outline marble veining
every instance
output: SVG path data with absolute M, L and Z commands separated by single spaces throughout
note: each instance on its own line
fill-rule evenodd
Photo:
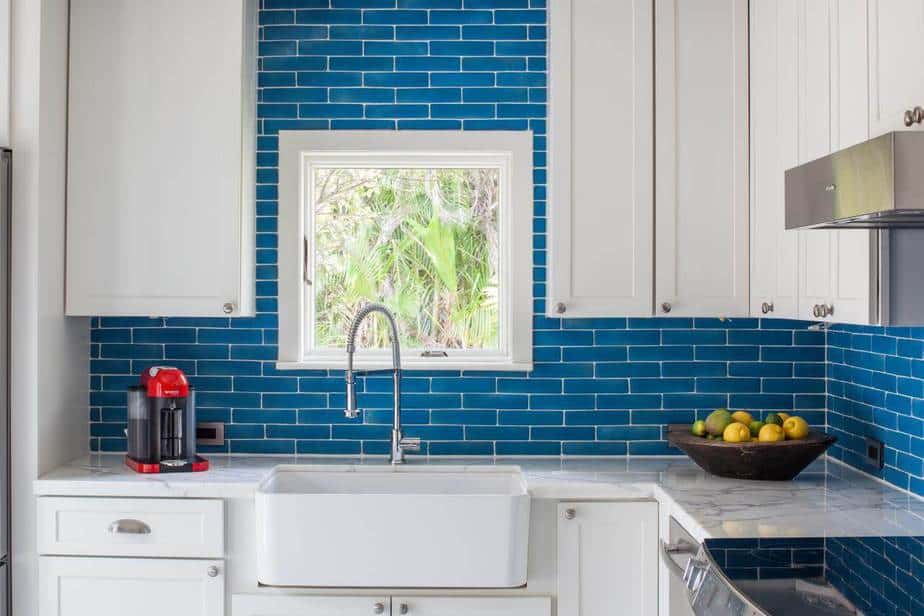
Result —
M 662 511 L 677 518 L 697 539 L 753 537 L 924 536 L 924 500 L 832 460 L 818 460 L 792 482 L 758 482 L 717 478 L 702 471 L 686 458 L 611 458 L 603 459 L 497 458 L 433 459 L 412 461 L 406 468 L 411 470 L 427 465 L 482 467 L 489 465 L 520 466 L 532 497 L 550 499 L 606 499 L 651 498 L 659 501 Z M 211 456 L 211 471 L 204 473 L 153 475 L 137 475 L 124 466 L 121 456 L 92 454 L 58 468 L 34 482 L 36 495 L 195 497 L 249 497 L 274 466 L 281 464 L 337 465 L 386 465 L 385 459 L 288 456 Z

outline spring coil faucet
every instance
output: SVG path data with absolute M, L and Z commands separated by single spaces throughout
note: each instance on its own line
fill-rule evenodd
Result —
M 405 452 L 420 452 L 420 438 L 402 437 L 400 410 L 400 385 L 401 373 L 400 344 L 397 326 L 393 315 L 385 306 L 375 303 L 370 303 L 363 306 L 354 317 L 349 329 L 346 347 L 347 355 L 347 367 L 345 375 L 346 387 L 346 400 L 345 417 L 356 418 L 359 414 L 356 398 L 355 375 L 360 374 L 368 374 L 391 373 L 393 377 L 393 422 L 390 461 L 393 465 L 405 463 Z M 360 371 L 354 370 L 355 341 L 360 327 L 365 318 L 377 312 L 385 316 L 389 324 L 392 353 L 392 369 Z

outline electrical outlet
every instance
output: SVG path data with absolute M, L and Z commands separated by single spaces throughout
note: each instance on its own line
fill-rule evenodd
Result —
M 196 429 L 196 437 L 198 445 L 220 446 L 224 444 L 224 424 L 220 422 L 198 422 Z
M 868 437 L 865 439 L 866 455 L 866 463 L 870 466 L 881 470 L 884 466 L 884 443 L 879 440 Z

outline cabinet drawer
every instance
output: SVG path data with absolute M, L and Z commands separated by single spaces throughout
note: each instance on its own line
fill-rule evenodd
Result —
M 38 497 L 38 553 L 45 555 L 76 555 L 222 558 L 224 551 L 224 529 L 223 500 L 173 499 L 48 497 Z

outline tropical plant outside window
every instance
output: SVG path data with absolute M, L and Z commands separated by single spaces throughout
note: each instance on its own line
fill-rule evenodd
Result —
M 368 168 L 321 166 L 313 168 L 309 218 L 313 218 L 313 323 L 307 323 L 316 349 L 343 349 L 352 317 L 363 304 L 374 301 L 383 303 L 395 314 L 404 347 L 412 350 L 498 350 L 501 345 L 499 294 L 499 210 L 501 173 L 499 168 Z M 389 332 L 382 319 L 368 319 L 359 333 L 359 347 L 380 348 L 388 346 Z

